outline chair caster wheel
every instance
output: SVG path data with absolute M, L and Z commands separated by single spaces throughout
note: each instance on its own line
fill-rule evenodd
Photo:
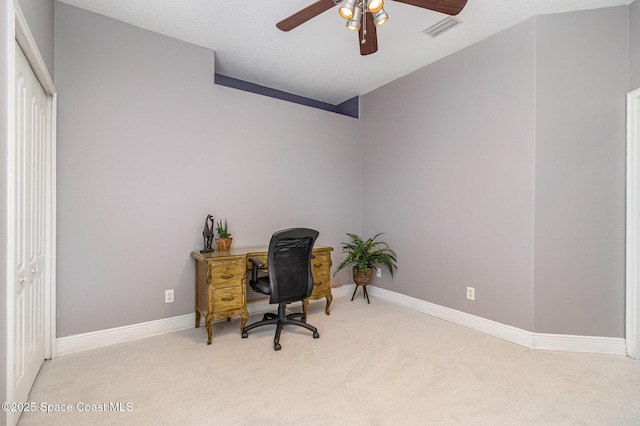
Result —
M 246 332 L 242 332 L 242 335 L 241 336 L 243 339 L 248 337 L 248 333 Z
M 275 343 L 277 344 L 274 344 L 274 350 L 277 351 L 281 350 L 281 345 L 279 343 Z
M 313 334 L 313 338 L 316 339 L 320 337 L 318 332 L 316 332 Z

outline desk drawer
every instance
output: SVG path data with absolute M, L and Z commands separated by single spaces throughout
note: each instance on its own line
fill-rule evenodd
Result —
M 324 251 L 314 252 L 315 258 L 311 258 L 311 263 L 312 269 L 314 274 L 320 272 L 324 272 L 322 271 L 329 272 L 331 265 L 331 261 L 330 256 L 328 251 Z
M 312 270 L 314 274 L 317 273 L 330 270 L 329 269 L 329 265 L 326 259 L 322 258 L 314 258 L 316 259 L 311 259 L 311 264 Z
M 243 280 L 245 273 L 245 265 L 243 259 L 225 260 L 212 263 L 211 268 L 211 283 L 214 288 L 224 288 L 232 286 L 239 286 Z
M 325 272 L 317 273 L 314 272 L 313 276 L 314 278 L 314 292 L 321 290 L 326 290 L 330 288 L 330 276 L 329 274 Z
M 219 312 L 236 309 L 243 308 L 244 304 L 244 293 L 242 288 L 238 286 L 233 287 L 219 288 L 214 290 L 213 300 L 215 312 Z

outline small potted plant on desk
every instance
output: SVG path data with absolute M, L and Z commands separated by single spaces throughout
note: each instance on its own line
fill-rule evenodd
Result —
M 219 236 L 215 239 L 216 245 L 219 251 L 229 251 L 231 246 L 232 240 L 231 234 L 228 232 L 227 221 L 225 218 L 224 223 L 220 219 L 216 224 L 216 229 Z
M 334 272 L 334 276 L 341 270 L 350 266 L 353 268 L 353 279 L 356 284 L 356 287 L 352 296 L 352 302 L 359 285 L 363 287 L 363 291 L 368 303 L 370 303 L 366 286 L 371 282 L 372 276 L 372 268 L 377 265 L 381 265 L 386 267 L 393 278 L 394 269 L 397 269 L 396 260 L 396 253 L 390 248 L 386 242 L 380 241 L 375 241 L 382 233 L 377 234 L 373 237 L 366 240 L 354 234 L 346 233 L 352 240 L 348 243 L 342 243 L 342 252 L 347 254 L 347 256 Z

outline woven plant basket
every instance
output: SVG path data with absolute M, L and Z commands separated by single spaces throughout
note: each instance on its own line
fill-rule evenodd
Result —
M 371 282 L 372 278 L 372 268 L 365 269 L 358 269 L 354 267 L 353 270 L 353 280 L 356 284 L 366 286 Z

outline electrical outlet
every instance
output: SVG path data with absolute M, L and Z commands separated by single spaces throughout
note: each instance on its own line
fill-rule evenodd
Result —
M 172 289 L 168 290 L 165 290 L 165 303 L 173 303 L 174 301 L 174 290 Z
M 471 287 L 467 287 L 467 299 L 470 300 L 475 300 L 475 288 Z
M 382 277 L 382 272 L 381 268 L 376 267 L 375 270 L 376 268 L 376 277 Z

